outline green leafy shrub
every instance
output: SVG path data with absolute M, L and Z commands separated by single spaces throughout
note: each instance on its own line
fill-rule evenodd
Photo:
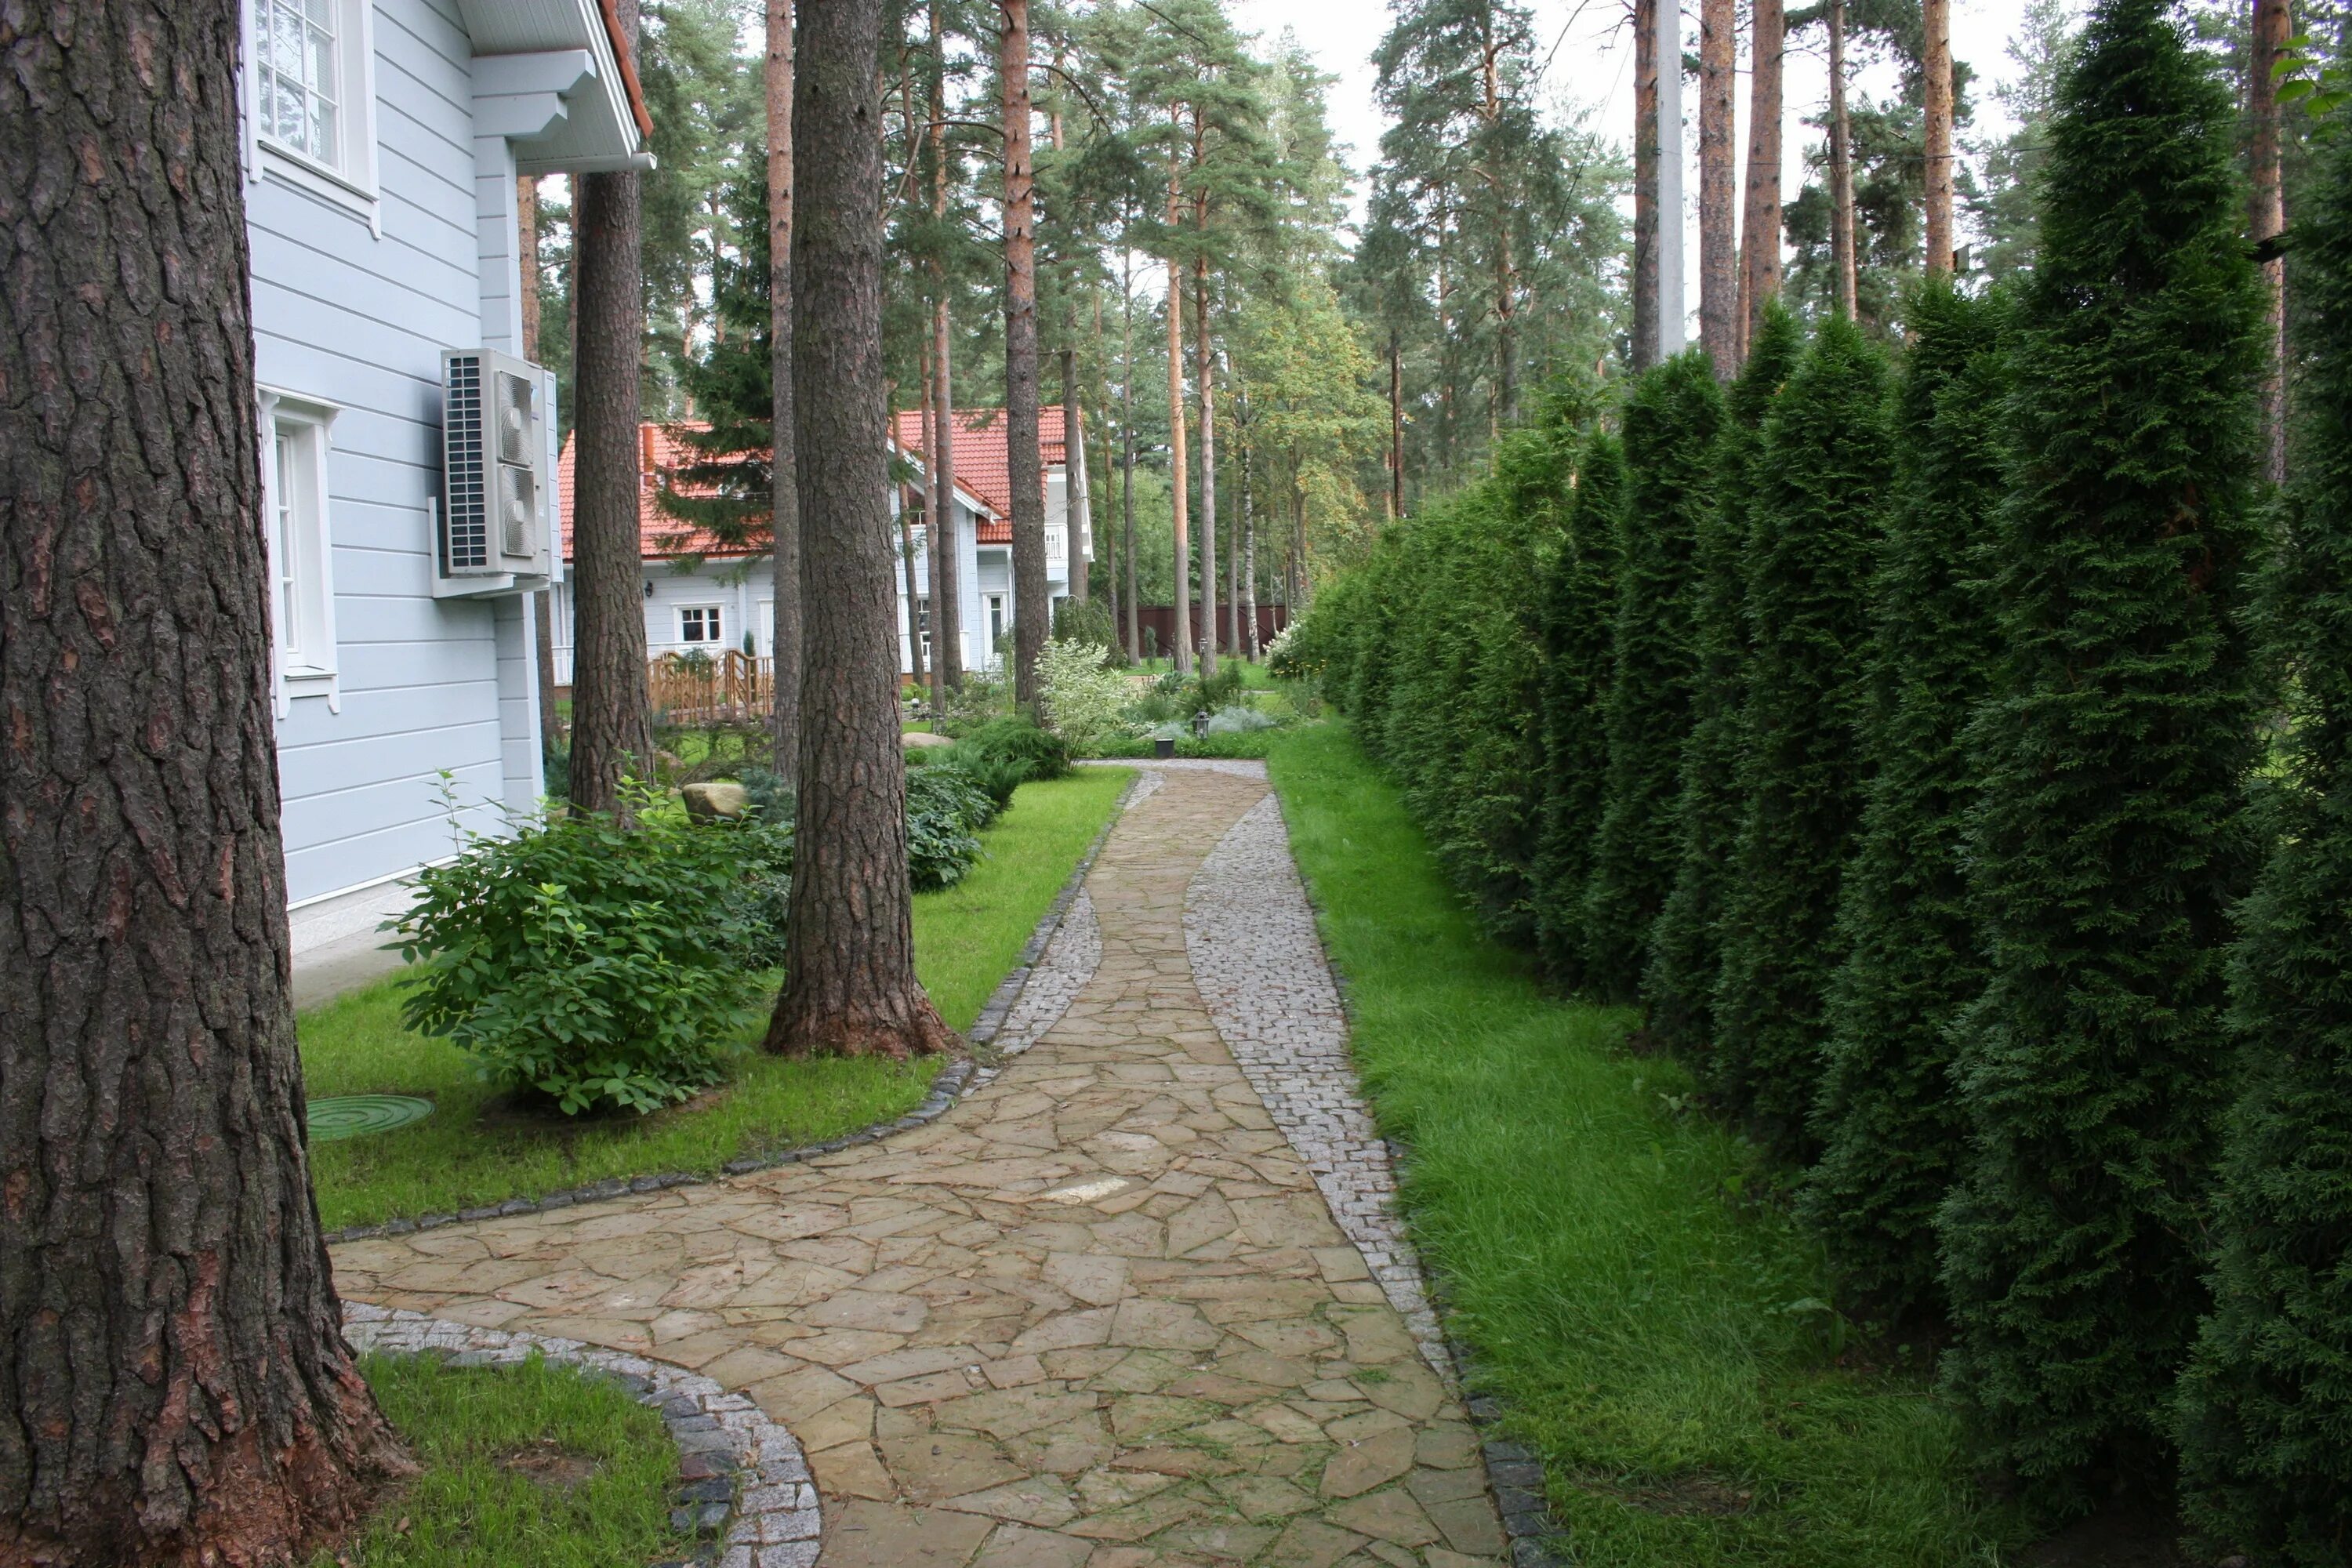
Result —
M 1810 1152 L 1809 1117 L 1820 1083 L 1820 1050 L 1828 984 L 1836 969 L 1840 878 L 1858 836 L 1867 765 L 1863 745 L 1871 634 L 1869 588 L 1892 473 L 1884 361 L 1854 323 L 1840 316 L 1825 321 L 1767 419 L 1748 557 L 1746 618 L 1753 648 L 1738 781 L 1744 811 L 1725 900 L 1722 974 L 1716 999 L 1717 1032 L 1710 1077 L 1781 1155 L 1794 1160 Z
M 2203 1306 L 2199 1241 L 2227 1082 L 2223 955 L 2232 900 L 2245 890 L 2258 857 L 2242 797 L 2254 755 L 2252 673 L 2240 626 L 2242 581 L 2258 537 L 2252 504 L 2261 286 L 2242 235 L 2231 93 L 2158 0 L 2105 0 L 2086 24 L 2049 125 L 2037 199 L 2043 242 L 2020 303 L 2007 429 L 2013 456 L 1995 552 L 2003 664 L 1966 738 L 1984 779 L 1969 844 L 1988 981 L 1956 1028 L 1957 1077 L 1969 1124 L 1968 1152 L 1938 1226 L 1957 1341 L 1943 1361 L 1946 1386 L 1979 1426 L 1987 1458 L 2021 1479 L 2030 1501 L 2087 1508 L 2114 1480 L 2159 1481 L 2170 1463 L 2168 1403 Z
M 1701 518 L 1694 552 L 1698 585 L 1693 628 L 1697 655 L 1691 729 L 1682 754 L 1674 884 L 1652 932 L 1642 992 L 1650 1032 L 1694 1068 L 1702 1067 L 1714 1044 L 1714 997 L 1721 968 L 1721 920 L 1743 808 L 1738 778 L 1750 649 L 1745 606 L 1752 500 L 1766 419 L 1804 351 L 1803 333 L 1793 315 L 1773 301 L 1754 337 L 1748 361 L 1727 395 L 1727 415 L 1716 458 L 1719 474 L 1716 506 Z
M 1128 662 L 1108 607 L 1098 601 L 1064 597 L 1054 607 L 1051 640 L 1071 642 L 1099 649 L 1113 667 L 1124 666 Z
M 475 1057 L 491 1079 L 545 1096 L 568 1116 L 592 1110 L 649 1111 L 687 1098 L 720 1077 L 713 1044 L 761 988 L 761 973 L 781 959 L 780 890 L 791 870 L 792 828 L 754 819 L 699 825 L 643 789 L 637 792 L 637 826 L 626 830 L 601 814 L 569 814 L 516 824 L 511 837 L 470 833 L 455 860 L 419 872 L 416 904 L 388 929 L 415 971 L 403 1013 L 409 1028 L 449 1039 Z
M 1987 580 L 1991 519 L 2000 489 L 1999 422 L 2005 388 L 1997 304 L 1933 282 L 1916 295 L 1908 317 L 1913 335 L 1896 396 L 1897 500 L 1873 590 L 1875 635 L 1868 752 L 1874 767 L 1856 856 L 1844 873 L 1838 923 L 1847 956 L 1831 988 L 1822 1092 L 1813 1115 L 1823 1152 L 1808 1180 L 1803 1208 L 1847 1280 L 1892 1310 L 1913 1311 L 1937 1306 L 1935 1218 L 1960 1155 L 1964 1124 L 1950 1087 L 1949 1024 L 1983 982 L 1966 885 L 1965 824 L 1976 774 L 1961 732 L 1985 689 L 1996 651 Z
M 1074 752 L 1086 752 L 1120 730 L 1131 690 L 1130 681 L 1108 665 L 1107 649 L 1097 644 L 1057 638 L 1045 643 L 1038 657 L 1039 705 L 1045 727 Z
M 1278 720 L 1244 704 L 1234 704 L 1220 709 L 1211 715 L 1206 726 L 1206 733 L 1213 735 L 1274 729 L 1279 727 Z
M 965 768 L 950 763 L 908 770 L 906 813 L 910 882 L 919 891 L 954 886 L 982 858 L 982 851 L 977 832 L 997 815 L 999 805 L 983 784 Z
M 1022 717 L 1007 717 L 994 720 L 964 734 L 953 750 L 960 760 L 980 755 L 994 763 L 1015 764 L 1024 771 L 1022 782 L 1051 780 L 1067 775 L 1071 765 L 1070 749 L 1064 740 Z

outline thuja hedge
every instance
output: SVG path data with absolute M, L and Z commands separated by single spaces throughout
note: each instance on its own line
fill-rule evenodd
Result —
M 2121 1486 L 2179 1494 L 2214 1550 L 2309 1568 L 2352 1556 L 2352 136 L 2331 154 L 2325 192 L 2298 222 L 2299 433 L 2270 593 L 2252 604 L 2267 514 L 2255 489 L 2259 285 L 2242 228 L 2227 91 L 2158 0 L 2102 0 L 2063 77 L 2038 194 L 2042 249 L 2014 297 L 1917 294 L 1887 367 L 1848 325 L 1769 319 L 1726 399 L 1699 355 L 1672 360 L 1604 399 L 1556 403 L 1493 479 L 1383 533 L 1366 565 L 1325 591 L 1296 636 L 1305 667 L 1405 785 L 1454 874 L 1500 936 L 1532 945 L 1562 986 L 1643 1005 L 1650 1033 L 1717 1086 L 1716 1109 L 1760 1135 L 1841 1273 L 1849 1314 L 1941 1321 L 1940 1388 L 1969 1417 L 1981 1459 L 2055 1515 L 2094 1505 Z

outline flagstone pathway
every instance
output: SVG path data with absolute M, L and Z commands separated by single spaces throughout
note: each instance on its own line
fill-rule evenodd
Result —
M 457 1324 L 567 1337 L 686 1368 L 750 1399 L 797 1437 L 816 1481 L 822 1540 L 731 1546 L 729 1568 L 1136 1568 L 1243 1563 L 1294 1568 L 1462 1568 L 1504 1562 L 1507 1551 L 1476 1438 L 1450 1381 L 1408 1246 L 1387 1209 L 1388 1161 L 1347 1075 L 1344 1024 L 1261 766 L 1151 770 L 1108 839 L 999 1044 L 1022 1053 L 938 1121 L 863 1146 L 730 1181 L 338 1246 L 337 1281 L 351 1299 Z

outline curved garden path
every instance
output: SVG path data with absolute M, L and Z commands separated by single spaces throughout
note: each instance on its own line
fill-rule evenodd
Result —
M 730 1547 L 729 1568 L 1113 1568 L 1243 1563 L 1297 1568 L 1459 1568 L 1503 1562 L 1507 1548 L 1473 1429 L 1449 1382 L 1410 1253 L 1387 1214 L 1388 1164 L 1347 1073 L 1344 1024 L 1261 766 L 1149 770 L 997 1043 L 1018 1056 L 942 1118 L 883 1142 L 701 1186 L 346 1244 L 334 1251 L 340 1286 L 352 1299 L 461 1324 L 570 1337 L 691 1369 L 755 1401 L 806 1449 L 823 1509 L 822 1541 Z

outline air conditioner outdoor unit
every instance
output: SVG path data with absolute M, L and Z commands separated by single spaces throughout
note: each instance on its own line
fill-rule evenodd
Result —
M 440 518 L 437 566 L 447 593 L 496 592 L 541 586 L 552 574 L 556 506 L 551 376 L 540 367 L 492 350 L 446 351 L 443 355 L 445 497 Z

